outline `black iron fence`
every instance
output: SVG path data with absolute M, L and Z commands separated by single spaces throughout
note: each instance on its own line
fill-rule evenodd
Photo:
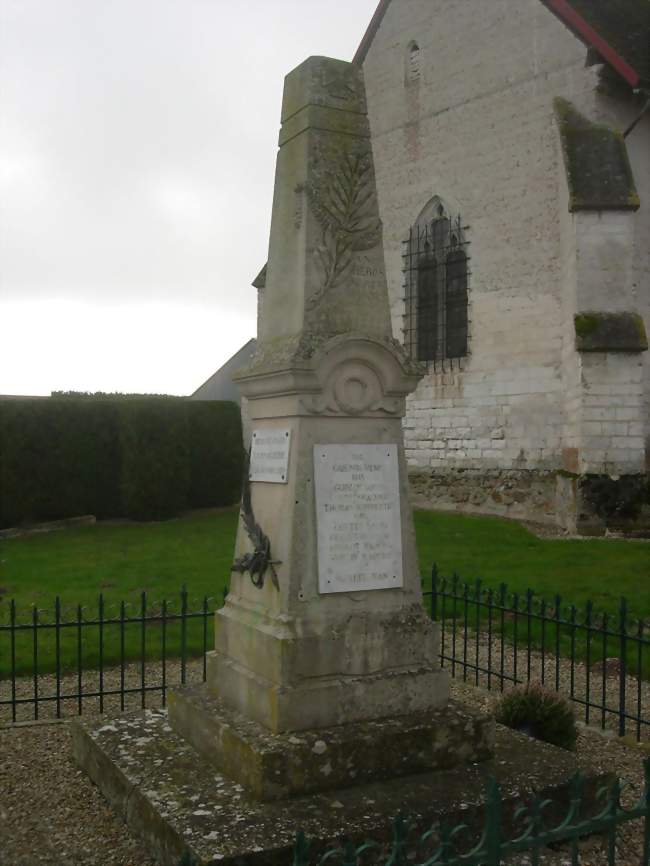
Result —
M 212 616 L 216 608 L 215 598 L 192 599 L 183 587 L 177 598 L 152 604 L 143 591 L 137 603 L 123 602 L 108 604 L 100 594 L 95 611 L 79 605 L 71 609 L 63 607 L 58 596 L 52 610 L 30 609 L 28 614 L 22 614 L 13 599 L 4 605 L 4 616 L 0 621 L 0 722 L 35 721 L 91 711 L 120 710 L 147 706 L 151 698 L 165 706 L 167 687 L 206 677 L 205 654 L 213 645 Z
M 207 597 L 192 599 L 184 588 L 175 599 L 152 603 L 144 592 L 137 603 L 107 604 L 101 594 L 94 611 L 80 605 L 65 610 L 57 597 L 53 610 L 20 611 L 13 600 L 0 604 L 0 723 L 58 718 L 90 712 L 117 711 L 165 703 L 167 689 L 173 685 L 206 680 L 205 654 L 213 645 L 213 614 L 223 600 Z M 590 601 L 581 610 L 557 596 L 550 602 L 529 591 L 522 595 L 509 592 L 504 583 L 498 589 L 461 581 L 460 577 L 442 578 L 434 565 L 430 588 L 424 592 L 431 616 L 441 627 L 441 663 L 455 678 L 499 692 L 516 683 L 536 681 L 565 694 L 581 708 L 585 722 L 611 728 L 619 734 L 633 733 L 638 740 L 650 737 L 650 637 L 645 621 L 630 616 L 623 598 L 616 616 L 595 611 Z
M 501 690 L 515 684 L 535 681 L 564 694 L 581 707 L 586 724 L 598 723 L 602 728 L 613 727 L 620 736 L 633 731 L 637 740 L 646 739 L 650 731 L 650 633 L 644 620 L 629 615 L 627 600 L 621 597 L 617 614 L 595 611 L 591 600 L 581 609 L 556 595 L 552 601 L 538 597 L 531 589 L 523 594 L 512 592 L 503 583 L 497 589 L 483 586 L 480 579 L 468 584 L 455 575 L 450 578 L 441 577 L 434 564 L 429 591 L 425 591 L 431 617 L 441 625 L 441 662 L 453 677 L 492 690 Z

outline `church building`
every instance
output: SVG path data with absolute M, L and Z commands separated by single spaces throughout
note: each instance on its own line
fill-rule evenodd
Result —
M 415 500 L 439 508 L 517 517 L 585 533 L 650 525 L 650 362 L 646 332 L 650 317 L 650 3 L 646 0 L 381 0 L 354 59 L 364 71 L 394 336 L 427 370 L 409 401 L 405 427 L 406 452 Z M 263 300 L 263 273 L 255 280 Z

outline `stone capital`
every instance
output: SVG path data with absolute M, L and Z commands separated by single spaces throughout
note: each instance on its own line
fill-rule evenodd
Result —
M 369 417 L 403 417 L 405 411 L 404 398 L 414 390 L 422 374 L 421 368 L 405 356 L 400 346 L 393 341 L 378 341 L 361 334 L 338 335 L 325 342 L 307 359 L 296 356 L 272 363 L 269 358 L 240 372 L 237 378 L 242 394 L 251 402 L 250 411 L 253 418 L 260 417 L 259 412 L 266 418 L 273 402 L 282 399 L 280 415 L 299 415 Z M 264 402 L 263 410 L 254 404 Z
M 367 115 L 367 108 L 361 68 L 348 62 L 320 56 L 312 56 L 289 73 L 285 80 L 281 119 L 283 123 L 307 106 L 315 106 Z

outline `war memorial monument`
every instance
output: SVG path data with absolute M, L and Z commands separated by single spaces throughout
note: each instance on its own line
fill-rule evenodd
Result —
M 384 833 L 397 813 L 413 816 L 423 827 L 443 818 L 455 823 L 480 805 L 486 777 L 495 774 L 510 798 L 533 786 L 548 790 L 564 787 L 575 767 L 572 757 L 516 734 L 496 730 L 493 722 L 449 700 L 448 674 L 439 667 L 439 631 L 424 610 L 407 486 L 401 423 L 406 397 L 422 373 L 392 336 L 363 79 L 359 66 L 314 56 L 286 76 L 266 284 L 257 354 L 237 378 L 250 410 L 252 439 L 229 594 L 217 615 L 215 648 L 207 657 L 207 683 L 179 688 L 168 695 L 169 711 L 147 710 L 100 722 L 78 722 L 74 736 L 75 757 L 159 862 L 175 866 L 184 853 L 195 863 L 288 863 L 297 830 L 325 843 L 348 833 L 355 838 Z

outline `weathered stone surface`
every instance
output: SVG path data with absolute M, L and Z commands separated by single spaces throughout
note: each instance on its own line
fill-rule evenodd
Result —
M 447 694 L 447 675 L 442 673 L 435 660 L 437 629 L 427 623 L 421 606 L 394 611 L 377 609 L 379 603 L 389 604 L 391 600 L 383 597 L 396 591 L 383 591 L 372 610 L 362 609 L 368 598 L 359 599 L 358 608 L 347 615 L 337 598 L 327 597 L 327 604 L 309 620 L 303 619 L 274 622 L 273 613 L 246 609 L 235 596 L 218 620 L 217 651 L 208 655 L 208 686 L 247 715 L 276 731 L 297 730 L 421 710 L 444 704 Z M 252 658 L 255 669 L 245 663 Z
M 414 503 L 418 505 L 429 505 L 441 509 L 472 513 L 478 511 L 488 514 L 529 520 L 537 522 L 555 524 L 557 519 L 557 485 L 556 472 L 549 470 L 531 470 L 524 468 L 502 469 L 492 468 L 459 468 L 442 466 L 427 470 L 413 470 L 408 474 Z
M 383 261 L 381 224 L 379 220 L 363 76 L 358 66 L 324 57 L 311 57 L 288 75 L 285 80 L 279 153 L 277 161 L 270 243 L 264 291 L 265 300 L 259 335 L 260 349 L 276 340 L 281 342 L 306 332 L 325 336 L 360 331 L 375 338 L 390 335 L 390 319 Z
M 576 349 L 581 352 L 635 352 L 648 351 L 648 340 L 643 319 L 639 314 L 632 312 L 584 312 L 574 316 L 574 324 L 576 336 Z
M 604 535 L 606 531 L 624 533 L 629 536 L 650 537 L 650 488 L 648 477 L 626 476 L 615 478 L 605 475 L 584 475 L 576 479 L 576 500 L 577 504 L 576 527 L 581 534 L 595 536 Z
M 164 866 L 176 866 L 184 851 L 192 853 L 198 866 L 255 864 L 259 866 L 286 866 L 297 831 L 303 829 L 308 837 L 332 847 L 344 833 L 359 841 L 388 834 L 391 822 L 398 813 L 412 818 L 415 831 L 423 831 L 441 820 L 476 827 L 480 820 L 486 780 L 492 774 L 501 785 L 506 804 L 504 818 L 507 827 L 515 798 L 533 790 L 554 799 L 561 811 L 568 805 L 569 781 L 577 766 L 572 754 L 497 726 L 495 758 L 491 761 L 327 792 L 268 802 L 258 801 L 248 797 L 243 787 L 220 774 L 184 740 L 171 731 L 163 710 L 148 710 L 107 722 L 77 721 L 74 727 L 74 752 L 77 762 L 86 770 L 114 808 L 143 839 L 148 851 Z M 590 776 L 587 790 L 592 792 L 603 780 Z
M 495 723 L 487 717 L 470 713 L 454 702 L 439 710 L 300 732 L 299 736 L 292 734 L 273 734 L 260 725 L 229 709 L 223 702 L 208 693 L 204 685 L 173 691 L 169 696 L 169 715 L 173 729 L 219 770 L 243 785 L 248 792 L 261 799 L 275 799 L 292 795 L 349 786 L 429 770 L 442 769 L 491 758 Z
M 597 66 L 585 67 L 585 47 L 547 10 L 531 0 L 515 6 L 522 14 L 504 17 L 500 4 L 483 3 L 480 18 L 470 20 L 467 0 L 445 0 L 443 16 L 437 3 L 395 1 L 382 6 L 387 12 L 363 62 L 394 333 L 401 340 L 416 324 L 405 319 L 408 283 L 404 255 L 410 230 L 435 199 L 466 224 L 470 270 L 468 298 L 469 354 L 465 358 L 432 361 L 406 407 L 405 444 L 409 469 L 437 474 L 456 468 L 484 474 L 487 489 L 494 471 L 524 468 L 543 477 L 560 467 L 576 473 L 626 474 L 644 471 L 650 427 L 650 355 L 620 356 L 583 376 L 573 345 L 573 315 L 583 310 L 636 310 L 650 324 L 650 295 L 648 284 L 650 222 L 648 158 L 650 151 L 650 118 L 646 114 L 624 141 L 641 201 L 640 210 L 571 211 L 558 127 L 552 112 L 553 97 L 565 97 L 588 119 L 622 131 L 635 121 L 643 105 L 604 93 Z M 530 498 L 520 503 L 495 502 L 489 492 L 483 501 L 457 504 L 439 487 L 427 499 L 435 507 L 514 516 L 537 522 L 558 522 L 575 532 L 575 517 L 564 523 L 564 500 L 550 488 L 549 509 Z M 603 183 L 603 191 L 611 201 L 609 183 L 619 186 L 617 164 L 582 162 L 578 170 Z M 608 8 L 607 14 L 621 21 L 620 6 L 604 0 L 575 0 L 576 9 Z M 410 51 L 417 41 L 417 79 L 409 81 Z M 575 469 L 562 461 L 566 449 L 578 451 Z M 454 50 L 458 44 L 472 45 L 470 74 L 466 53 Z M 630 0 L 625 5 L 646 9 L 648 4 Z M 491 438 L 498 427 L 503 438 Z
M 570 198 L 569 205 L 571 211 L 592 209 L 601 211 L 609 208 L 619 210 L 638 210 L 640 204 L 624 139 L 621 132 L 602 124 L 593 123 L 578 112 L 570 102 L 561 98 L 555 98 L 554 105 L 559 127 Z
M 350 64 L 315 56 L 297 68 L 286 78 L 263 312 L 256 358 L 237 376 L 255 431 L 289 431 L 291 446 L 286 484 L 251 481 L 250 501 L 254 519 L 240 520 L 235 555 L 238 560 L 252 553 L 251 521 L 260 526 L 269 542 L 277 580 L 254 585 L 248 574 L 233 574 L 228 599 L 216 617 L 215 650 L 208 657 L 208 687 L 226 703 L 275 732 L 296 731 L 443 707 L 448 695 L 448 675 L 441 671 L 437 654 L 437 626 L 426 617 L 421 604 L 421 587 L 407 486 L 401 422 L 407 394 L 414 389 L 421 371 L 392 340 L 381 236 L 362 74 Z M 318 555 L 319 526 L 315 501 L 314 447 L 390 446 L 397 483 L 393 485 L 391 538 L 401 550 L 400 580 L 383 587 L 328 593 L 321 571 L 337 567 L 333 556 Z M 338 503 L 334 531 L 341 537 L 361 536 L 358 504 Z M 342 558 L 335 579 L 340 581 L 346 560 Z

